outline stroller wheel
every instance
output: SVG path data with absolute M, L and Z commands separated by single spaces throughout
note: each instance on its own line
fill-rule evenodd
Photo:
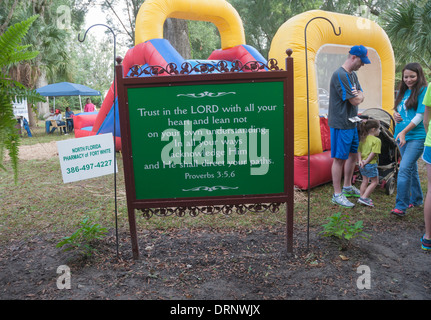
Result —
M 396 186 L 396 182 L 394 177 L 392 177 L 386 182 L 385 189 L 387 195 L 392 195 L 394 193 Z

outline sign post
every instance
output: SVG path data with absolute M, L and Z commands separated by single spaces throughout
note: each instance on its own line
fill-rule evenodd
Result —
M 180 207 L 191 208 L 201 206 L 253 204 L 270 203 L 288 203 L 288 226 L 293 214 L 293 97 L 286 93 L 291 90 L 293 96 L 293 77 L 289 71 L 230 73 L 195 75 L 176 75 L 164 77 L 123 78 L 122 66 L 118 65 L 117 71 L 120 121 L 129 221 L 134 259 L 139 257 L 134 209 Z M 292 242 L 288 240 L 288 251 Z

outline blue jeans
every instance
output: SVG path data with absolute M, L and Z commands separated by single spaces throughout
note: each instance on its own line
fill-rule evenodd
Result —
M 405 211 L 408 208 L 409 204 L 418 205 L 423 204 L 423 195 L 419 178 L 417 161 L 421 156 L 424 150 L 424 138 L 419 140 L 413 140 L 407 141 L 405 145 L 400 148 L 401 158 L 397 181 L 397 191 L 395 208 Z

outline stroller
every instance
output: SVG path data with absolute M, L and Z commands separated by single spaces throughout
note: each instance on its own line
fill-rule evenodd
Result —
M 379 137 L 382 143 L 381 146 L 381 153 L 379 157 L 378 163 L 379 181 L 380 188 L 384 188 L 387 195 L 393 194 L 396 188 L 396 180 L 399 167 L 400 153 L 398 145 L 395 140 L 394 134 L 395 122 L 392 116 L 385 110 L 377 108 L 370 108 L 362 112 L 358 117 L 362 119 L 376 119 L 380 121 L 381 127 L 381 131 Z M 363 181 L 359 170 L 353 175 L 353 183 L 356 181 Z

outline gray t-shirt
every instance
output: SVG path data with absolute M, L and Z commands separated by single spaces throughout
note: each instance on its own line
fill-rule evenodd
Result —
M 330 91 L 328 115 L 328 123 L 329 127 L 339 129 L 351 129 L 356 127 L 356 123 L 349 121 L 349 118 L 357 116 L 358 112 L 358 107 L 351 104 L 349 99 L 354 98 L 352 94 L 352 87 L 356 86 L 357 90 L 362 90 L 356 73 L 354 72 L 348 73 L 342 66 L 333 73 L 330 84 Z

